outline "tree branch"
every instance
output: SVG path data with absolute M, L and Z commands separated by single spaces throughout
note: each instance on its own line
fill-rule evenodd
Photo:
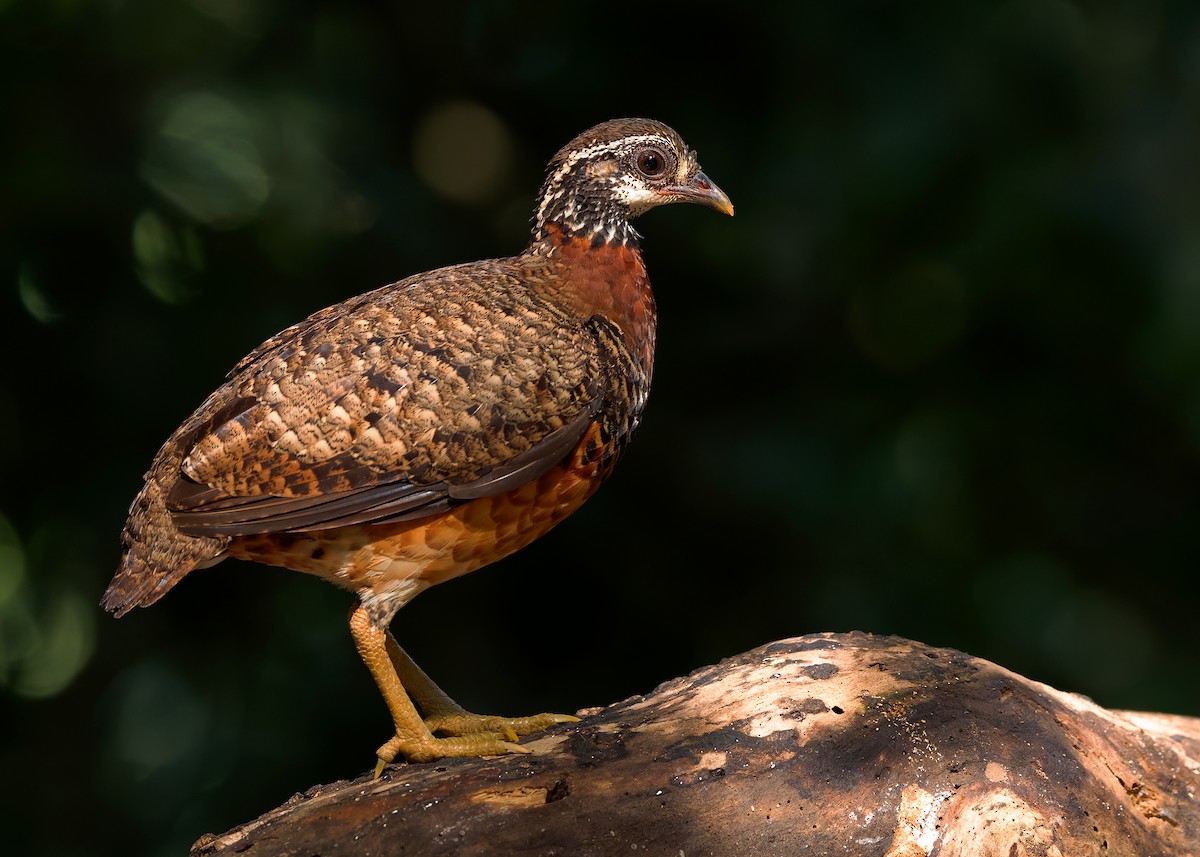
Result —
M 1061 692 L 971 656 L 895 638 L 854 633 L 813 635 L 776 642 L 664 684 L 651 693 L 586 713 L 584 720 L 524 741 L 534 754 L 390 767 L 379 781 L 363 778 L 313 788 L 273 811 L 222 836 L 206 835 L 193 848 L 195 857 L 223 854 L 590 855 L 709 855 L 838 854 L 913 857 L 1184 855 L 1200 853 L 1200 719 L 1104 710 L 1084 697 Z

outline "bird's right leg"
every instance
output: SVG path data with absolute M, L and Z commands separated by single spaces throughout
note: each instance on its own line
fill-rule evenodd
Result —
M 423 721 L 403 685 L 388 651 L 386 622 L 391 616 L 377 617 L 360 603 L 351 613 L 349 624 L 358 651 L 380 690 L 394 722 L 395 735 L 378 749 L 375 776 L 379 776 L 384 766 L 400 755 L 412 762 L 424 762 L 446 757 L 471 757 L 529 751 L 517 744 L 506 740 L 504 735 L 486 731 L 450 737 L 435 737 Z
M 514 717 L 474 714 L 464 709 L 447 694 L 419 667 L 396 641 L 389 632 L 386 641 L 387 650 L 397 673 L 406 690 L 424 715 L 424 723 L 430 731 L 456 736 L 462 736 L 482 732 L 497 733 L 513 743 L 521 736 L 544 730 L 556 724 L 578 722 L 579 718 L 572 715 L 546 713 L 528 716 Z

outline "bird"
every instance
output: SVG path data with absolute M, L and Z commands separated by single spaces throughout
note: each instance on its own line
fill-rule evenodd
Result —
M 474 714 L 460 707 L 417 666 L 389 631 L 395 613 L 424 589 L 496 562 L 538 539 L 580 507 L 609 476 L 643 414 L 651 382 L 657 312 L 633 219 L 660 205 L 689 202 L 733 216 L 731 199 L 700 169 L 696 154 L 670 126 L 654 120 L 633 118 L 605 121 L 576 136 L 551 158 L 534 210 L 529 245 L 517 256 L 455 265 L 417 274 L 330 306 L 267 339 L 234 366 L 223 383 L 172 434 L 153 459 L 121 534 L 121 562 L 100 603 L 117 616 L 156 602 L 189 573 L 234 557 L 318 576 L 357 595 L 348 623 L 356 649 L 376 683 L 393 721 L 394 733 L 376 752 L 375 777 L 398 756 L 413 764 L 445 758 L 528 752 L 518 738 L 578 718 L 557 714 L 508 717 Z

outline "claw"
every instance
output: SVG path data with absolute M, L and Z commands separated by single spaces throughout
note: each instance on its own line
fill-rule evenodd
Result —
M 500 723 L 498 731 L 508 742 L 517 743 L 519 737 L 517 732 L 507 723 Z

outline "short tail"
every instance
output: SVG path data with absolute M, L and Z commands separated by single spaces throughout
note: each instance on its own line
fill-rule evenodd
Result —
M 165 502 L 163 489 L 156 478 L 157 468 L 148 475 L 146 484 L 131 506 L 129 517 L 122 535 L 123 551 L 120 567 L 102 597 L 101 606 L 119 617 L 138 606 L 147 606 L 157 601 L 192 570 L 214 564 L 222 559 L 229 541 L 228 537 L 193 537 L 180 533 L 174 524 Z

